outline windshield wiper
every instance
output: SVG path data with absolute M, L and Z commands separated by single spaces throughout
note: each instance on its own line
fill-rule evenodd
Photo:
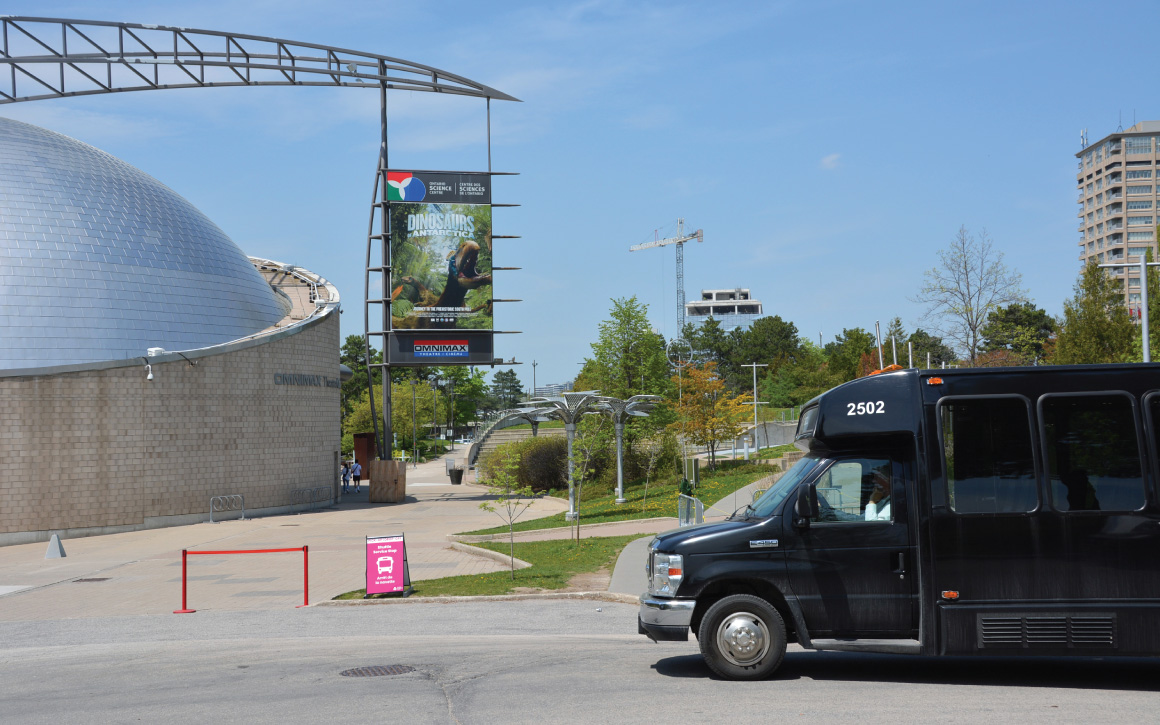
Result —
M 752 511 L 755 515 L 756 510 L 751 504 L 747 504 L 743 507 L 740 507 L 731 514 L 728 518 L 730 520 L 737 518 L 739 512 L 745 512 L 741 514 L 741 518 L 750 518 L 749 512 Z

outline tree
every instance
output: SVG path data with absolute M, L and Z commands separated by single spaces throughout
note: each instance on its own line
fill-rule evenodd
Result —
M 1049 341 L 1055 333 L 1056 325 L 1052 317 L 1029 301 L 1015 303 L 992 311 L 981 332 L 983 336 L 982 349 L 985 353 L 1004 353 L 1015 364 L 1030 364 L 1043 358 Z
M 842 382 L 852 380 L 859 376 L 859 368 L 863 355 L 876 351 L 875 339 L 872 334 L 861 328 L 843 329 L 842 335 L 835 336 L 835 341 L 827 344 L 824 349 L 832 372 L 841 378 Z
M 922 367 L 927 366 L 927 357 L 929 352 L 929 365 L 933 368 L 952 363 L 957 359 L 953 350 L 943 343 L 942 337 L 933 336 L 919 327 L 908 337 L 908 342 L 913 348 L 915 366 Z
M 751 386 L 751 372 L 742 366 L 756 362 L 770 364 L 776 368 L 783 364 L 794 363 L 801 351 L 801 342 L 796 325 L 775 315 L 771 317 L 763 317 L 755 320 L 749 328 L 734 330 L 731 334 L 733 341 L 730 359 L 735 377 L 725 376 L 727 385 L 736 390 Z
M 479 508 L 497 514 L 509 528 L 509 557 L 511 564 L 511 577 L 514 581 L 515 562 L 514 555 L 514 522 L 534 503 L 535 497 L 530 486 L 520 486 L 517 480 L 520 463 L 520 455 L 518 450 L 510 446 L 507 450 L 497 451 L 499 458 L 490 469 L 490 475 L 487 483 L 489 495 L 496 497 L 496 501 L 484 501 L 479 504 Z
M 512 368 L 506 371 L 500 370 L 494 373 L 492 377 L 491 394 L 498 408 L 512 408 L 523 396 L 522 384 L 518 376 Z
M 733 341 L 717 319 L 709 317 L 699 325 L 687 323 L 683 331 L 683 337 L 689 343 L 691 348 L 702 356 L 701 362 L 713 362 L 718 364 L 719 368 L 723 367 L 728 368 L 733 358 Z
M 896 316 L 890 322 L 882 339 L 884 361 L 886 365 L 897 363 L 904 366 L 907 361 L 907 342 L 908 336 L 903 325 L 901 318 Z M 897 359 L 894 358 L 897 353 Z
M 459 366 L 442 366 L 437 369 L 442 388 L 440 397 L 441 409 L 445 411 L 445 419 L 454 430 L 455 426 L 464 425 L 476 419 L 479 409 L 486 404 L 489 392 L 484 373 L 471 367 Z M 454 402 L 453 411 L 450 407 L 450 399 L 445 407 L 442 400 L 444 396 L 451 398 L 453 392 Z
M 352 370 L 353 374 L 351 378 L 343 383 L 341 389 L 343 413 L 344 417 L 350 414 L 356 404 L 363 396 L 369 387 L 365 353 L 365 337 L 360 335 L 349 335 L 340 348 L 340 362 Z M 371 349 L 371 363 L 382 363 L 382 351 Z M 374 382 L 377 389 L 381 379 L 381 372 L 376 368 L 374 376 Z M 342 432 L 351 433 L 344 427 Z
M 591 389 L 598 389 L 604 395 L 625 399 L 635 394 L 664 394 L 667 388 L 667 367 L 664 338 L 652 330 L 647 318 L 648 308 L 634 297 L 613 299 L 609 319 L 599 324 L 598 340 L 590 345 L 593 353 L 591 367 L 587 366 L 585 371 Z
M 709 450 L 711 467 L 715 469 L 715 453 L 721 442 L 736 438 L 743 430 L 743 422 L 751 415 L 750 404 L 752 398 L 749 394 L 729 395 L 724 382 L 717 372 L 715 363 L 710 362 L 699 366 L 689 365 L 683 366 L 682 375 L 683 396 L 676 404 L 678 420 L 670 425 L 670 429 L 691 439 L 696 444 L 705 446 Z
M 801 339 L 797 358 L 793 361 L 780 365 L 762 380 L 762 395 L 773 407 L 789 407 L 803 404 L 814 397 L 845 381 L 842 377 L 831 369 L 823 350 L 807 339 Z
M 432 416 L 432 407 L 434 403 L 434 394 L 430 386 L 421 382 L 414 390 L 415 395 L 414 416 L 412 412 L 412 386 L 408 383 L 394 383 L 392 387 L 392 427 L 396 442 L 395 449 L 409 451 L 416 447 L 417 442 L 411 438 L 417 427 L 417 437 L 421 440 L 429 427 Z M 353 404 L 352 411 L 343 419 L 343 429 L 346 435 L 374 432 L 374 422 L 371 415 L 370 394 L 368 390 L 364 390 L 360 399 Z M 438 417 L 446 417 L 448 402 L 444 396 L 440 395 Z M 380 406 L 375 405 L 375 416 L 382 416 L 382 410 Z
M 1055 364 L 1079 364 L 1125 362 L 1131 358 L 1135 330 L 1128 313 L 1123 304 L 1122 288 L 1118 280 L 1112 278 L 1093 261 L 1084 268 L 1074 288 L 1074 297 L 1064 303 L 1064 313 L 1051 362 Z
M 584 482 L 594 480 L 597 476 L 597 461 L 608 452 L 609 444 L 608 418 L 602 414 L 598 416 L 587 416 L 577 427 L 577 434 L 573 442 L 572 459 L 574 470 L 575 496 L 575 539 L 578 545 L 581 535 L 581 508 Z
M 996 250 L 988 233 L 984 229 L 977 237 L 962 226 L 949 246 L 938 253 L 940 264 L 924 273 L 925 281 L 913 301 L 927 306 L 927 318 L 935 318 L 937 330 L 964 351 L 971 366 L 975 365 L 981 342 L 981 330 L 993 310 L 1024 299 L 1024 292 L 1021 286 L 1021 275 L 1004 264 L 1002 252 Z

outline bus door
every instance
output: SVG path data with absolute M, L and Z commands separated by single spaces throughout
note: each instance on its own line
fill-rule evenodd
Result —
M 797 599 L 811 637 L 916 638 L 918 625 L 917 574 L 913 536 L 907 515 L 907 482 L 913 479 L 913 467 L 881 455 L 839 456 L 811 482 L 816 487 L 818 510 L 806 525 L 794 519 L 792 499 L 785 520 L 784 545 L 789 583 Z

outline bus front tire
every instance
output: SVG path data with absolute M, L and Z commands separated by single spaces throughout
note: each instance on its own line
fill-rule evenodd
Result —
M 711 606 L 702 619 L 698 632 L 698 641 L 704 660 L 713 672 L 724 678 L 734 680 L 758 680 L 769 676 L 780 666 L 785 653 L 787 640 L 784 621 L 775 608 L 759 596 L 738 594 L 723 598 Z

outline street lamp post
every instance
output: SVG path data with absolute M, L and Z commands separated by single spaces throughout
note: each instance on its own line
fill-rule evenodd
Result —
M 438 456 L 437 435 L 437 387 L 438 379 L 437 375 L 432 375 L 430 381 L 433 392 L 432 428 L 431 435 L 436 456 Z
M 1141 287 L 1141 320 L 1143 363 L 1151 362 L 1150 351 L 1148 282 L 1147 277 L 1147 267 L 1153 267 L 1160 266 L 1160 262 L 1146 262 L 1146 256 L 1139 256 L 1139 262 L 1098 264 L 1099 268 L 1126 268 L 1138 266 L 1140 275 Z
M 454 451 L 455 422 L 454 393 L 454 385 L 455 381 L 453 377 L 450 380 L 450 389 L 449 422 L 450 444 L 450 450 Z
M 533 384 L 532 393 L 530 397 L 537 397 L 536 382 L 536 367 L 538 366 L 538 362 L 534 359 L 531 364 L 533 369 Z
M 417 405 L 416 388 L 418 383 L 417 379 L 413 378 L 410 382 L 412 389 L 412 400 L 413 434 L 412 438 L 413 448 L 413 457 L 412 459 L 413 467 L 417 467 L 418 454 L 417 451 Z
M 768 403 L 759 403 L 757 393 L 757 384 L 756 371 L 758 367 L 768 367 L 768 364 L 758 364 L 756 363 L 740 365 L 743 367 L 751 367 L 753 370 L 753 394 L 754 416 L 754 446 L 756 450 L 759 446 L 757 441 L 758 421 L 758 405 Z M 736 457 L 734 450 L 734 458 Z
M 553 417 L 564 422 L 567 440 L 567 469 L 569 492 L 569 507 L 565 517 L 566 521 L 573 521 L 577 519 L 574 476 L 573 444 L 576 432 L 576 423 L 586 412 L 593 412 L 600 401 L 599 391 L 576 391 L 555 396 L 534 398 L 521 404 L 524 409 L 533 408 L 546 417 Z
M 597 404 L 598 408 L 609 414 L 614 424 L 616 439 L 617 461 L 617 487 L 616 504 L 622 504 L 626 502 L 624 494 L 623 457 L 623 436 L 626 422 L 629 417 L 647 417 L 657 403 L 661 400 L 661 396 L 641 395 L 635 395 L 625 400 L 602 396 Z

